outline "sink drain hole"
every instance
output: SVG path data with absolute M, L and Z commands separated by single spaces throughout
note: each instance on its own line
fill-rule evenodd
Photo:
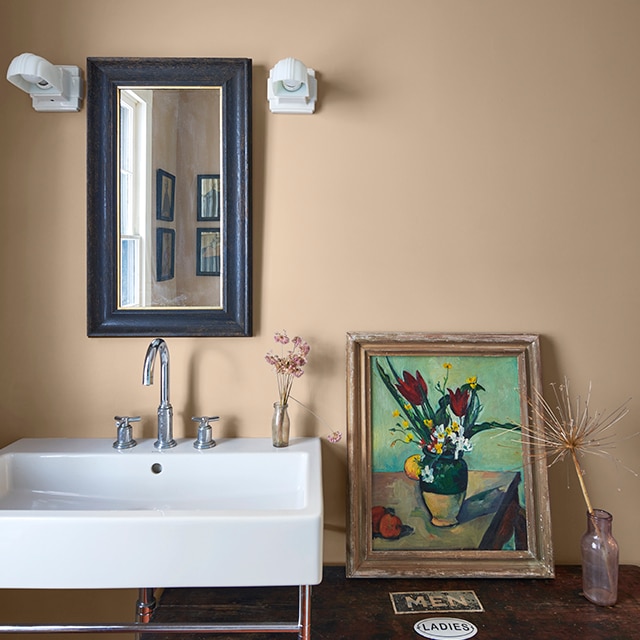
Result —
M 161 473 L 163 469 L 161 464 L 159 463 L 156 463 L 152 464 L 151 469 L 152 473 L 157 475 Z

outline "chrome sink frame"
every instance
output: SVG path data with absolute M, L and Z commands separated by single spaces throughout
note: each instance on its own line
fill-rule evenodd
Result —
M 140 589 L 135 623 L 111 624 L 80 624 L 0 625 L 0 633 L 23 633 L 27 634 L 44 633 L 209 633 L 297 633 L 299 640 L 311 640 L 310 613 L 311 586 L 302 584 L 299 588 L 299 610 L 297 623 L 190 623 L 156 623 L 150 622 L 156 602 L 153 589 Z

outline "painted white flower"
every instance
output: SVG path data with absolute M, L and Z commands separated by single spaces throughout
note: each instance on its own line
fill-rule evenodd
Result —
M 455 445 L 454 459 L 458 460 L 460 453 L 469 452 L 473 449 L 473 444 L 470 439 L 466 438 L 460 433 L 454 439 L 452 436 L 452 441 Z
M 432 483 L 434 480 L 434 474 L 432 469 L 427 464 L 422 470 L 421 474 L 422 480 L 426 483 Z

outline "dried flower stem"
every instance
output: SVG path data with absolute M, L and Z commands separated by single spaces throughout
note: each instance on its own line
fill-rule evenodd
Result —
M 593 515 L 593 509 L 586 487 L 583 476 L 583 472 L 580 465 L 576 454 L 575 449 L 571 449 L 571 454 L 573 461 L 577 474 L 581 489 L 586 503 L 589 514 Z
M 331 426 L 324 420 L 307 406 L 303 403 L 291 395 L 289 395 L 289 399 L 293 400 L 307 411 L 312 415 L 320 422 L 325 426 L 331 430 L 331 432 L 327 438 L 331 443 L 335 443 L 339 442 L 342 438 L 342 433 L 338 430 L 333 430 Z

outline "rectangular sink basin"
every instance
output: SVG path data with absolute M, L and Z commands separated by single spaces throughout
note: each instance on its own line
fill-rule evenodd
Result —
M 193 440 L 179 440 L 176 448 L 157 452 L 151 439 L 139 440 L 136 447 L 121 452 L 112 448 L 113 439 L 22 439 L 0 450 L 0 548 L 5 549 L 0 576 L 0 588 L 125 588 L 311 585 L 321 582 L 323 513 L 320 440 L 316 438 L 294 438 L 288 448 L 274 449 L 270 439 L 253 438 L 218 439 L 216 448 L 199 451 L 192 446 Z

